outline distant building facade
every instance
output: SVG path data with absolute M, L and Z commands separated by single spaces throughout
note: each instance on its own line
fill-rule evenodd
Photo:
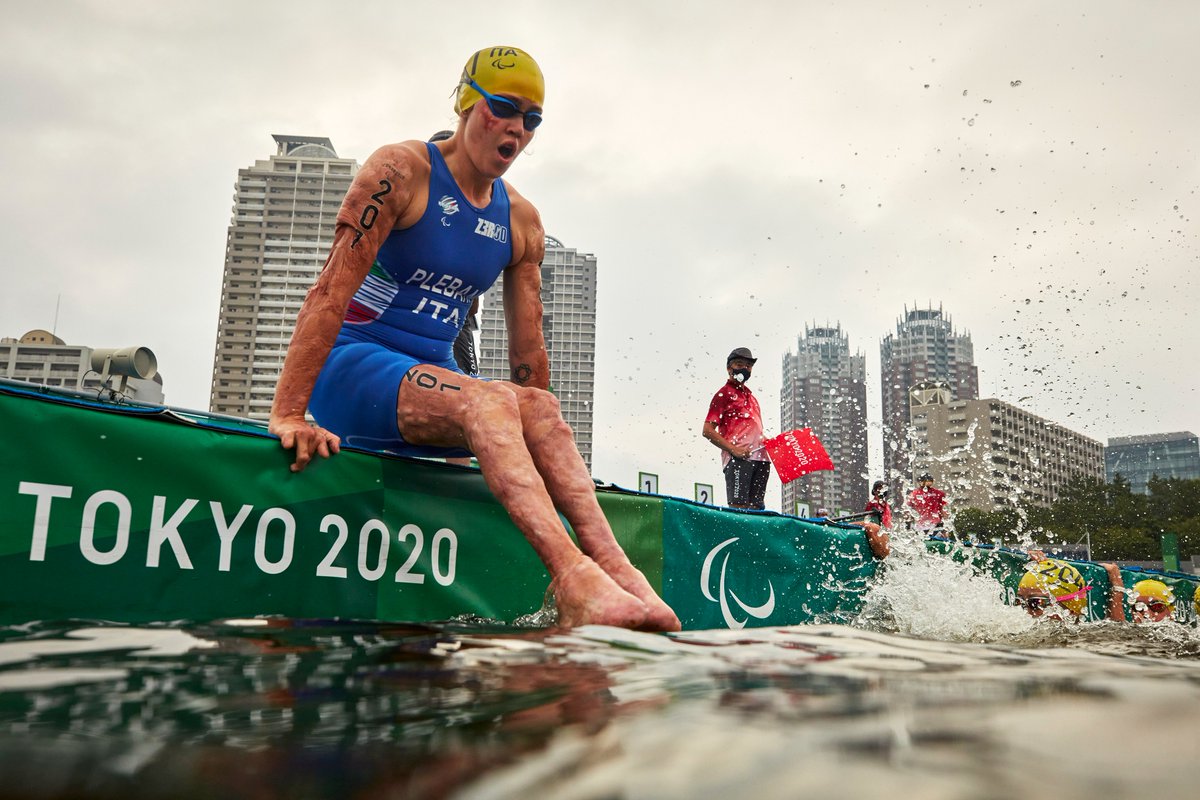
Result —
M 979 398 L 978 370 L 974 363 L 972 342 L 969 334 L 956 332 L 951 321 L 940 306 L 936 308 L 905 309 L 903 318 L 898 320 L 895 333 L 887 335 L 880 344 L 881 370 L 882 418 L 885 476 L 897 497 L 914 477 L 910 439 L 910 392 L 915 386 L 937 382 L 945 384 L 952 400 L 971 400 Z
M 551 387 L 560 402 L 563 416 L 574 432 L 577 445 L 590 472 L 593 452 L 593 414 L 596 338 L 597 257 L 566 246 L 557 239 L 547 236 L 545 257 L 541 265 L 542 299 L 544 309 L 543 326 L 550 363 Z M 507 332 L 502 301 L 504 280 L 503 275 L 482 299 L 480 331 L 480 374 L 485 377 L 507 381 L 511 378 L 508 356 Z
M 238 171 L 232 219 L 228 233 L 209 408 L 212 412 L 267 420 L 276 386 L 300 306 L 324 263 L 333 240 L 338 209 L 359 167 L 356 161 L 338 157 L 329 138 L 275 135 L 277 154 Z
M 989 511 L 1016 505 L 1048 506 L 1056 499 L 1069 481 L 1078 478 L 1102 481 L 1104 477 L 1104 446 L 1098 441 L 997 399 L 951 400 L 948 390 L 928 387 L 913 393 L 913 471 L 918 475 L 929 472 L 936 486 L 944 491 L 953 509 L 974 508 Z
M 97 349 L 85 346 L 69 345 L 51 333 L 43 330 L 32 330 L 18 339 L 7 337 L 0 339 L 0 378 L 77 391 L 102 393 L 111 398 L 113 392 L 139 402 L 158 405 L 164 402 L 163 382 L 153 355 L 148 356 L 154 364 L 153 374 L 148 378 L 112 376 L 107 384 L 101 380 L 101 372 L 94 368 L 93 355 Z M 128 348 L 147 352 L 146 348 Z
M 1141 435 L 1110 438 L 1104 452 L 1106 482 L 1111 483 L 1118 474 L 1129 482 L 1132 493 L 1147 494 L 1149 479 L 1156 475 L 1161 478 L 1200 479 L 1200 438 L 1190 432 L 1176 432 L 1163 434 Z
M 799 505 L 806 506 L 810 516 L 823 507 L 832 513 L 839 511 L 861 512 L 868 499 L 865 358 L 861 352 L 851 355 L 848 338 L 838 325 L 834 327 L 806 327 L 804 334 L 798 338 L 796 353 L 787 352 L 782 359 L 781 430 L 810 427 L 823 444 L 835 466 L 835 470 L 810 473 L 783 486 L 782 511 L 795 514 Z

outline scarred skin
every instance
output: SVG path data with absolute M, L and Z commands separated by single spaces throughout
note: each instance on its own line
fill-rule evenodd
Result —
M 537 209 L 506 182 L 510 203 L 513 262 L 504 271 L 504 301 L 513 383 L 485 382 L 429 365 L 418 365 L 423 381 L 402 380 L 397 399 L 397 423 L 405 440 L 415 445 L 464 446 L 475 454 L 486 482 L 550 573 L 561 625 L 602 624 L 656 631 L 679 630 L 679 620 L 621 550 L 596 499 L 594 485 L 549 387 L 549 365 L 543 337 L 540 266 L 544 253 L 544 232 Z M 276 391 L 269 427 L 295 455 L 292 471 L 301 472 L 315 457 L 327 458 L 339 450 L 340 438 L 303 418 L 313 387 L 341 326 L 349 301 L 362 283 L 390 231 L 414 226 L 426 208 L 431 168 L 424 142 L 407 141 L 380 147 L 360 169 L 340 209 L 334 239 L 328 260 L 302 306 Z M 532 139 L 519 117 L 497 118 L 481 101 L 462 113 L 455 136 L 436 145 L 467 200 L 480 208 L 490 203 L 493 180 L 502 176 Z M 577 548 L 558 518 L 556 507 L 566 516 L 580 541 Z M 504 94 L 524 111 L 537 107 L 526 98 Z

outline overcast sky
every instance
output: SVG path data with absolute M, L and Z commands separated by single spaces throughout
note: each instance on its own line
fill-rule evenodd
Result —
M 1094 438 L 1200 428 L 1196 189 L 1200 181 L 1200 4 L 1192 2 L 743 2 L 313 2 L 5 2 L 0 38 L 0 248 L 4 262 L 0 336 L 53 327 L 66 342 L 97 347 L 144 345 L 157 354 L 169 405 L 207 409 L 226 236 L 237 170 L 273 154 L 272 133 L 329 136 L 341 156 L 363 161 L 376 147 L 454 125 L 450 96 L 466 56 L 479 47 L 510 43 L 530 51 L 546 73 L 545 125 L 506 177 L 540 208 L 548 233 L 599 259 L 595 476 L 632 487 L 639 469 L 659 473 L 662 492 L 691 497 L 695 480 L 723 487 L 717 450 L 698 435 L 709 400 L 725 379 L 724 356 L 746 345 L 761 359 L 752 382 L 771 432 L 778 432 L 780 361 L 807 324 L 839 324 L 866 358 L 873 443 L 879 443 L 879 344 L 908 306 L 940 305 L 974 342 L 982 395 L 1011 402 Z M 767 502 L 778 509 L 778 483 L 773 481 Z

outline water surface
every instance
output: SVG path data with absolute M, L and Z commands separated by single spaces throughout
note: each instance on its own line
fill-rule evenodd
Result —
M 808 796 L 949 798 L 1195 796 L 1200 780 L 1200 634 L 1188 625 L 1036 622 L 998 600 L 996 586 L 944 558 L 899 559 L 889 566 L 853 623 L 653 635 L 600 627 L 565 629 L 457 622 L 434 625 L 283 619 L 179 621 L 133 627 L 85 621 L 39 622 L 0 630 L 0 797 L 325 797 L 788 798 Z

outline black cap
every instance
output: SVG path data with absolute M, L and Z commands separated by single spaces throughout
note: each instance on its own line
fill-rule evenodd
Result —
M 934 479 L 930 473 L 923 473 L 919 479 L 919 482 L 930 481 L 932 482 Z
M 743 347 L 739 347 L 732 351 L 727 358 L 727 365 L 735 359 L 743 359 L 750 362 L 753 366 L 757 359 L 752 356 L 750 349 Z

